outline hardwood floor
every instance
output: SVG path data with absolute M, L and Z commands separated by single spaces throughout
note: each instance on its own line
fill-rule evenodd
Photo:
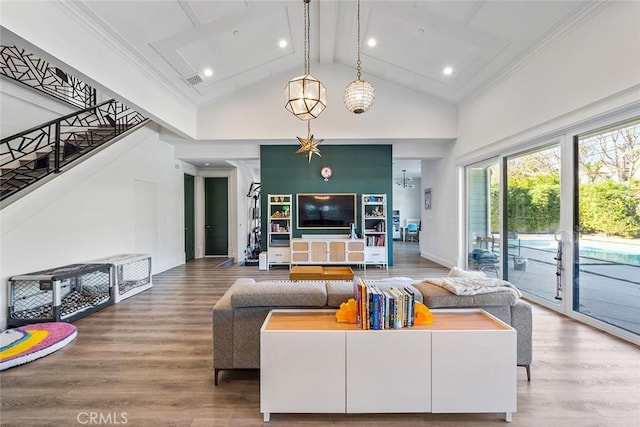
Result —
M 213 386 L 211 331 L 211 308 L 237 277 L 253 277 L 257 279 L 287 278 L 287 268 L 258 271 L 258 267 L 218 266 L 220 259 L 198 259 L 153 277 L 154 288 L 75 322 L 79 331 L 76 340 L 58 352 L 29 364 L 2 372 L 0 378 L 1 426 L 20 426 L 128 425 L 133 426 L 263 426 L 259 402 L 259 371 L 222 372 L 218 387 Z M 513 415 L 513 426 L 640 426 L 640 348 L 538 306 L 534 306 L 534 358 L 531 383 L 527 382 L 524 369 L 518 370 L 518 412 Z M 273 414 L 269 425 L 304 426 L 318 425 L 345 426 L 504 426 L 503 414 L 375 414 L 353 415 L 318 414 Z M 419 257 L 417 244 L 395 242 L 395 265 L 387 271 L 376 268 L 356 272 L 369 278 L 403 276 L 417 279 L 446 275 L 447 270 Z

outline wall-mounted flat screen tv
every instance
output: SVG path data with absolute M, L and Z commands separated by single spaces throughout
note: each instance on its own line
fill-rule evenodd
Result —
M 356 193 L 297 193 L 297 229 L 349 229 L 351 223 L 356 223 Z

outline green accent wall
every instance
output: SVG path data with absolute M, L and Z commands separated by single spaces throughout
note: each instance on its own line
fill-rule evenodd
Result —
M 268 220 L 267 215 L 267 194 L 292 194 L 294 219 L 293 224 L 293 237 L 300 237 L 302 233 L 307 234 L 348 234 L 348 230 L 297 230 L 295 216 L 297 208 L 295 194 L 300 193 L 357 193 L 357 235 L 362 236 L 361 217 L 361 195 L 365 193 L 387 194 L 387 236 L 389 265 L 393 265 L 392 248 L 393 243 L 392 236 L 392 145 L 319 145 L 321 156 L 313 155 L 310 163 L 306 155 L 296 154 L 299 145 L 263 145 L 260 152 L 262 233 L 261 249 L 266 250 L 266 244 Z M 320 174 L 320 169 L 325 166 L 329 166 L 333 173 L 329 181 L 324 181 Z

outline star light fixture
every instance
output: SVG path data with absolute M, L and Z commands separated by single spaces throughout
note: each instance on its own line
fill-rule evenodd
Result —
M 360 38 L 360 0 L 357 0 L 357 79 L 349 84 L 346 89 L 344 95 L 344 99 L 345 107 L 350 111 L 356 114 L 360 114 L 369 110 L 373 104 L 375 99 L 375 91 L 371 84 L 366 81 L 361 79 Z M 375 41 L 373 41 L 373 45 L 375 45 Z M 372 45 L 370 40 L 370 45 Z
M 286 102 L 285 108 L 301 120 L 308 120 L 317 118 L 323 112 L 326 107 L 326 90 L 323 84 L 317 79 L 310 74 L 310 31 L 309 6 L 310 0 L 303 0 L 304 4 L 304 31 L 305 35 L 304 44 L 304 75 L 291 79 L 288 83 L 285 89 Z
M 307 121 L 308 129 L 307 138 L 296 137 L 298 140 L 301 146 L 296 152 L 296 154 L 305 154 L 308 158 L 309 164 L 313 155 L 314 154 L 320 157 L 322 157 L 320 152 L 317 146 L 324 140 L 314 140 L 314 137 L 311 133 L 310 127 L 310 123 L 311 122 Z

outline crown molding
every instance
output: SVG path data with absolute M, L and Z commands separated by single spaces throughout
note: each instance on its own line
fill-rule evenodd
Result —
M 56 1 L 55 5 L 62 11 L 77 22 L 78 25 L 86 29 L 95 35 L 97 39 L 104 41 L 107 45 L 132 64 L 149 79 L 155 82 L 160 86 L 165 89 L 168 94 L 183 106 L 190 109 L 197 109 L 198 105 L 190 99 L 175 86 L 171 84 L 169 79 L 165 80 L 160 78 L 153 72 L 151 67 L 140 59 L 145 57 L 123 37 L 86 6 L 84 0 L 80 1 Z M 109 33 L 98 26 L 90 24 L 100 22 L 104 27 L 109 28 Z M 138 52 L 139 56 L 132 55 L 131 51 Z
M 475 90 L 471 92 L 458 101 L 458 105 L 462 106 L 474 100 L 490 91 L 514 74 L 518 72 L 547 49 L 551 45 L 557 40 L 562 38 L 580 24 L 601 13 L 613 3 L 606 1 L 590 1 L 588 2 L 577 2 L 579 10 L 573 10 L 562 16 L 557 19 L 554 25 L 550 27 L 547 31 L 536 40 L 532 42 L 526 50 L 514 59 L 509 66 Z

